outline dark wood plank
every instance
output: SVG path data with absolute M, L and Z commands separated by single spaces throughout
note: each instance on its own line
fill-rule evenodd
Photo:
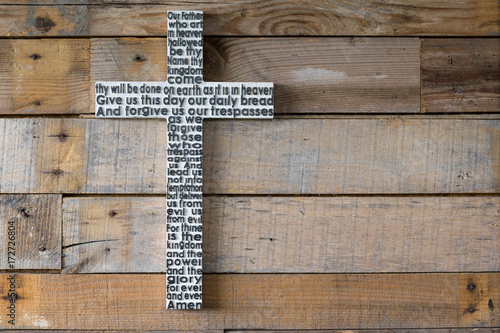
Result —
M 0 42 L 0 80 L 2 84 L 0 90 L 0 113 L 7 114 L 88 113 L 89 101 L 90 41 L 86 39 L 48 39 L 36 40 L 4 39 Z
M 241 197 L 204 197 L 204 228 L 203 267 L 205 273 L 308 273 L 423 272 L 500 271 L 500 252 L 499 219 L 500 197 L 359 197 L 329 198 L 314 197 L 273 198 Z M 64 199 L 63 271 L 69 273 L 118 273 L 165 272 L 165 197 L 86 197 L 82 198 L 68 198 Z
M 165 275 L 83 274 L 20 274 L 15 276 L 16 292 L 18 296 L 16 303 L 16 329 L 75 329 L 116 330 L 120 329 L 145 330 L 196 330 L 244 327 L 248 329 L 335 329 L 398 328 L 497 327 L 500 319 L 499 311 L 500 297 L 500 273 L 450 274 L 319 274 L 268 275 L 264 274 L 224 274 L 204 276 L 204 309 L 197 311 L 179 311 L 165 310 Z M 10 286 L 9 275 L 1 275 L 0 280 L 0 293 L 6 294 Z M 13 328 L 7 322 L 6 311 L 1 311 L 0 316 L 0 328 Z M 4 310 L 11 302 L 7 296 L 0 299 L 0 305 Z M 469 287 L 472 283 L 476 286 L 473 290 Z
M 69 34 L 76 35 L 113 36 L 166 36 L 167 10 L 201 10 L 205 12 L 205 35 L 287 36 L 292 35 L 331 36 L 469 36 L 483 36 L 498 35 L 500 31 L 498 24 L 498 3 L 494 0 L 437 1 L 397 0 L 385 0 L 380 2 L 345 0 L 330 2 L 315 0 L 301 1 L 295 0 L 284 3 L 276 0 L 262 2 L 255 0 L 244 2 L 207 0 L 198 2 L 180 1 L 173 4 L 166 4 L 164 0 L 121 1 L 117 0 L 56 0 L 42 0 L 28 1 L 0 0 L 0 15 L 6 23 L 0 24 L 0 34 L 12 36 Z
M 279 119 L 272 121 L 207 121 L 204 126 L 204 194 L 366 194 L 389 193 L 396 194 L 435 193 L 500 193 L 500 187 L 500 121 L 493 119 L 486 120 L 429 118 L 425 119 L 399 118 L 378 119 L 372 118 L 334 118 L 330 119 Z M 166 148 L 166 123 L 162 120 L 47 119 L 0 119 L 3 143 L 0 147 L 0 193 L 165 193 Z
M 61 226 L 62 216 L 61 211 L 62 201 L 60 195 L 0 195 L 0 219 L 1 223 L 0 236 L 2 243 L 0 250 L 0 270 L 43 269 L 61 269 Z
M 500 43 L 498 39 L 422 39 L 422 112 L 500 112 Z
M 3 5 L 7 2 L 13 3 L 12 1 L 0 0 L 0 36 L 9 37 L 44 36 L 83 36 L 89 34 L 89 7 L 86 5 L 70 5 L 58 4 L 59 2 L 72 3 L 84 3 L 88 0 L 72 0 L 68 1 L 50 0 L 21 0 L 13 5 Z M 22 5 L 22 3 L 27 3 L 30 5 Z M 49 6 L 42 4 L 52 4 Z

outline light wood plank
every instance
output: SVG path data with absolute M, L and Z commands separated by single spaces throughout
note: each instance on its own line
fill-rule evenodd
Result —
M 424 112 L 498 112 L 500 108 L 500 43 L 498 39 L 422 39 L 422 108 Z
M 29 1 L 29 5 L 23 5 L 18 2 L 13 5 L 2 5 L 9 1 L 2 0 L 0 3 L 0 36 L 9 37 L 42 36 L 65 36 L 72 35 L 74 36 L 89 35 L 89 7 L 86 5 L 67 5 L 55 4 L 53 3 L 62 1 L 44 0 Z M 64 2 L 68 3 L 85 3 L 85 0 L 74 0 Z M 28 0 L 20 0 L 26 4 Z M 44 4 L 53 4 L 49 6 L 44 6 Z
M 7 114 L 35 114 L 58 113 L 87 113 L 89 104 L 89 56 L 90 41 L 85 39 L 67 39 L 19 40 L 5 39 L 0 41 L 0 79 L 2 83 L 0 91 L 0 113 Z
M 86 176 L 84 169 L 87 157 L 85 153 L 86 138 L 86 122 L 73 119 L 0 119 L 0 150 L 0 192 L 5 193 L 52 193 L 77 192 L 82 189 L 86 181 Z
M 272 121 L 206 121 L 204 128 L 204 194 L 303 194 L 452 193 L 500 193 L 500 121 L 494 120 L 385 118 L 347 119 L 280 119 Z M 165 122 L 161 120 L 47 119 L 0 119 L 0 127 L 3 132 L 0 159 L 0 193 L 165 193 L 166 153 L 165 149 L 166 135 Z
M 204 197 L 204 247 L 203 268 L 205 273 L 305 273 L 424 272 L 497 271 L 500 267 L 499 197 L 346 197 L 342 198 L 300 197 L 289 198 L 223 197 Z M 165 198 L 159 197 L 69 198 L 64 199 L 63 271 L 69 273 L 114 273 L 165 272 Z
M 495 327 L 499 325 L 500 273 L 479 273 L 475 274 L 348 274 L 268 275 L 264 274 L 250 275 L 204 275 L 204 309 L 197 311 L 179 311 L 165 310 L 165 275 L 81 274 L 38 274 L 16 275 L 15 280 L 18 299 L 16 306 L 16 329 L 87 329 L 196 330 L 244 327 L 250 329 L 331 329 L 396 328 Z M 0 277 L 0 291 L 5 294 L 9 285 L 8 274 Z M 4 310 L 0 314 L 0 328 L 8 328 L 6 314 Z M 9 299 L 1 298 L 0 305 L 4 309 L 10 303 Z M 468 285 L 472 282 L 476 286 L 474 290 L 469 290 Z
M 0 250 L 0 270 L 39 269 L 61 269 L 61 223 L 62 219 L 61 208 L 61 195 L 0 195 L 0 219 L 1 223 L 0 236 L 2 243 Z
M 204 77 L 205 81 L 262 82 L 273 82 L 275 86 L 275 113 L 418 113 L 420 109 L 420 41 L 416 38 L 327 38 L 315 39 L 293 38 L 240 39 L 228 38 L 216 39 L 204 38 Z M 115 80 L 128 80 L 165 81 L 167 76 L 166 63 L 166 39 L 126 39 L 92 39 L 91 58 L 91 87 L 96 81 Z M 93 103 L 90 110 L 94 112 Z

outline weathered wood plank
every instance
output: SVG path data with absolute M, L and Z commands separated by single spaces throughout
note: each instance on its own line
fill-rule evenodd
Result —
M 50 0 L 22 1 L 1 0 L 0 4 L 14 4 L 0 7 L 0 11 L 9 11 L 20 20 L 9 20 L 12 24 L 10 28 L 14 36 L 31 35 L 53 35 L 59 33 L 79 35 L 90 35 L 113 36 L 166 36 L 166 11 L 176 9 L 205 11 L 205 35 L 250 35 L 254 36 L 299 35 L 332 36 L 361 36 L 456 35 L 485 36 L 499 33 L 498 22 L 499 18 L 498 3 L 494 0 L 438 1 L 416 1 L 386 0 L 376 3 L 366 0 L 359 1 L 347 0 L 328 2 L 316 0 L 283 2 L 276 0 L 262 2 L 256 0 L 244 2 L 232 1 L 215 1 L 211 0 L 195 2 L 179 1 L 174 4 L 165 4 L 164 0 L 121 1 L 111 0 L 96 1 L 80 0 L 55 1 Z M 58 4 L 81 4 L 76 6 L 63 6 Z M 40 18 L 44 18 L 46 23 L 41 24 Z M 21 5 L 27 3 L 32 6 Z M 91 5 L 85 6 L 88 1 Z
M 30 5 L 2 5 L 6 1 L 0 1 L 0 36 L 11 37 L 40 36 L 57 36 L 80 35 L 89 35 L 89 7 L 85 5 L 59 5 L 57 4 L 49 6 L 40 5 L 39 4 L 55 2 L 51 0 L 38 0 L 36 4 L 33 0 L 29 0 Z M 84 1 L 74 0 L 74 2 L 82 2 Z
M 333 332 L 344 333 L 427 333 L 425 332 L 434 333 L 473 333 L 471 332 L 480 333 L 495 333 L 500 332 L 500 329 L 490 328 L 481 328 L 467 329 L 406 329 L 400 330 L 396 329 L 384 330 L 385 329 L 377 330 L 336 330 Z M 256 331 L 248 330 L 225 330 L 225 332 L 232 333 L 281 333 L 279 332 L 288 333 L 332 333 L 332 331 L 314 330 L 254 330 Z
M 204 247 L 203 268 L 205 273 L 306 273 L 423 272 L 495 271 L 500 270 L 499 197 L 328 197 L 261 198 L 251 197 L 205 197 L 204 202 Z M 68 198 L 64 199 L 63 271 L 69 273 L 110 273 L 165 272 L 165 199 L 160 197 L 87 198 Z
M 500 108 L 500 44 L 498 39 L 422 39 L 422 111 L 427 112 L 498 112 Z
M 331 194 L 422 193 L 500 193 L 500 121 L 494 120 L 388 118 L 390 119 L 342 119 L 282 119 L 271 121 L 207 121 L 204 127 L 204 193 L 209 194 Z M 0 158 L 0 193 L 165 193 L 166 153 L 165 149 L 166 135 L 165 122 L 161 120 L 45 119 L 0 119 L 0 127 L 3 131 Z
M 340 274 L 274 275 L 258 274 L 230 275 L 204 275 L 204 309 L 199 311 L 177 311 L 165 310 L 165 275 L 81 274 L 28 274 L 15 276 L 16 291 L 18 298 L 16 305 L 16 329 L 142 329 L 198 330 L 243 327 L 250 329 L 333 329 L 394 328 L 495 327 L 499 325 L 500 273 L 479 273 L 475 274 Z M 5 295 L 10 285 L 9 275 L 2 275 L 0 279 L 0 292 Z M 9 328 L 5 311 L 0 313 L 0 328 Z M 0 306 L 5 309 L 10 300 L 6 297 L 0 300 Z M 472 290 L 467 289 L 471 283 L 476 287 Z
M 181 331 L 183 333 L 225 333 L 223 332 L 232 333 L 281 333 L 333 333 L 331 332 L 340 333 L 428 333 L 499 333 L 500 329 L 492 328 L 464 328 L 460 329 L 378 329 L 356 330 L 341 330 L 335 329 L 334 331 L 330 330 L 279 330 L 281 329 L 273 330 L 237 330 L 229 329 L 209 330 Z M 122 333 L 125 331 L 95 330 L 78 330 L 78 332 L 99 333 Z M 8 330 L 12 333 L 46 333 L 48 330 Z M 147 333 L 177 333 L 180 331 L 163 330 L 151 330 Z M 50 330 L 51 333 L 74 333 L 74 330 Z M 141 330 L 128 330 L 125 332 L 144 332 Z
M 85 153 L 86 141 L 86 122 L 73 119 L 0 119 L 0 143 L 0 192 L 5 193 L 51 193 L 78 192 L 85 186 L 86 176 L 84 169 L 87 157 Z
M 6 114 L 75 113 L 87 113 L 89 104 L 90 41 L 85 39 L 66 39 L 22 40 L 5 39 L 0 41 L 0 79 L 1 83 L 0 96 L 1 113 Z
M 275 112 L 283 113 L 418 113 L 420 109 L 420 43 L 417 38 L 327 38 L 315 39 L 293 38 L 240 39 L 228 38 L 216 39 L 204 38 L 204 77 L 206 81 L 262 82 L 266 81 L 275 83 Z M 126 39 L 92 39 L 91 58 L 91 87 L 96 81 L 111 80 L 130 80 L 165 81 L 167 76 L 166 63 L 166 39 Z
M 0 237 L 2 245 L 0 249 L 0 270 L 37 269 L 61 269 L 61 223 L 62 219 L 61 208 L 61 195 L 0 195 Z

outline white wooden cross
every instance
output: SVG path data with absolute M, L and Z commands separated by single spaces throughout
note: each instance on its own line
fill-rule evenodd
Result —
M 203 62 L 202 32 L 203 28 L 203 13 L 198 11 L 168 11 L 167 82 L 96 82 L 95 88 L 96 98 L 96 117 L 141 118 L 165 118 L 167 122 L 167 255 L 166 269 L 167 273 L 167 309 L 201 309 L 202 301 L 202 128 L 204 118 L 272 118 L 274 113 L 273 103 L 273 83 L 225 83 L 203 82 L 202 66 Z

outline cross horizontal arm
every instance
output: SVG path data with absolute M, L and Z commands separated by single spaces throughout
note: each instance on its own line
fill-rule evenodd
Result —
M 133 118 L 168 118 L 172 116 L 199 116 L 205 118 L 272 118 L 274 113 L 273 83 L 236 83 L 230 82 L 226 83 L 204 82 L 200 84 L 186 85 L 172 85 L 166 82 L 96 82 L 95 90 L 96 94 L 96 117 Z

